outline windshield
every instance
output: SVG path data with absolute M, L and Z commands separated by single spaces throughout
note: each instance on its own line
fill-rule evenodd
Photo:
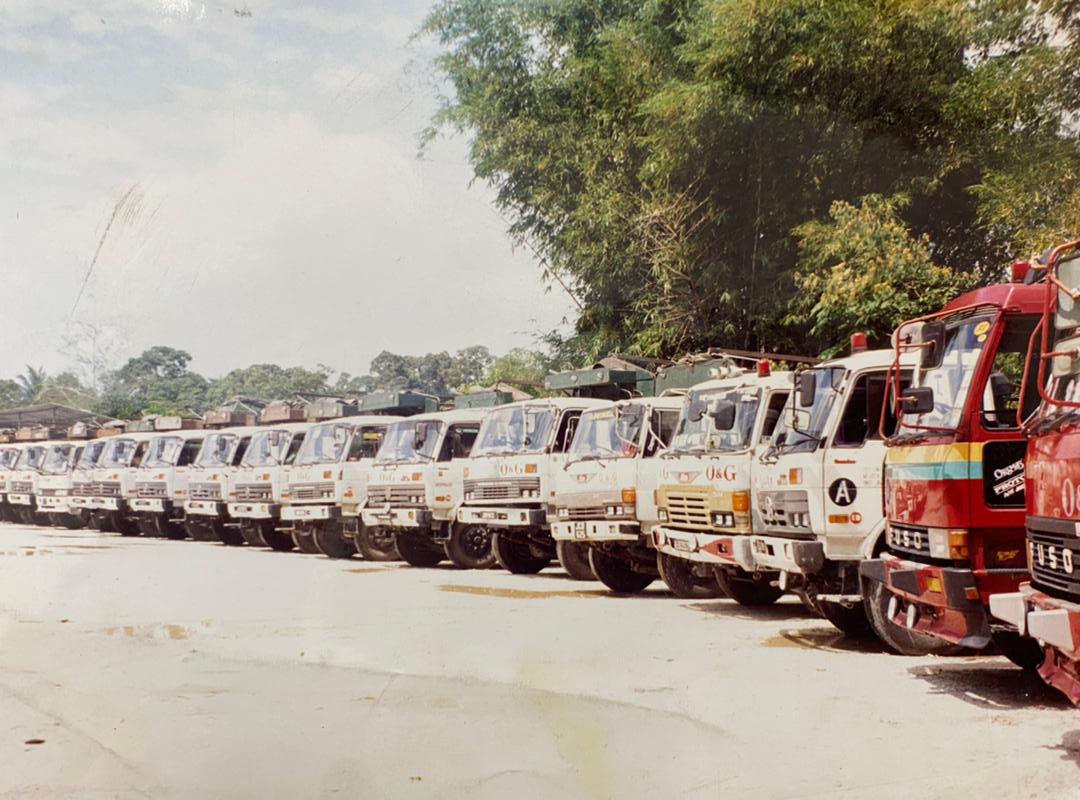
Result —
M 606 458 L 621 458 L 632 457 L 637 454 L 639 436 L 645 420 L 646 410 L 644 405 L 635 405 L 586 411 L 582 415 L 569 451 L 568 460 L 576 460 L 592 456 Z
M 668 454 L 720 451 L 727 452 L 739 451 L 749 447 L 761 394 L 758 390 L 744 388 L 740 390 L 722 389 L 703 390 L 689 393 L 681 411 L 677 428 Z M 708 412 L 711 406 L 718 401 L 735 403 L 735 422 L 730 430 L 717 430 L 714 421 Z M 700 414 L 699 419 L 692 419 Z
M 983 349 L 992 328 L 993 315 L 984 313 L 976 316 L 954 317 L 945 321 L 946 329 L 943 357 L 940 365 L 926 370 L 916 370 L 912 385 L 933 389 L 934 408 L 921 415 L 902 415 L 902 422 L 907 426 L 954 429 L 959 425 Z
M 555 421 L 555 409 L 547 405 L 526 405 L 493 410 L 483 425 L 471 456 L 536 452 L 542 451 L 548 443 Z
M 130 465 L 134 456 L 137 446 L 136 440 L 128 438 L 117 438 L 108 442 L 99 462 L 99 466 L 107 468 L 125 467 Z
M 341 423 L 333 423 L 314 426 L 306 437 L 296 461 L 296 465 L 302 465 L 336 463 L 342 460 L 353 432 L 353 426 Z
M 140 466 L 144 468 L 157 468 L 175 466 L 183 446 L 182 438 L 175 436 L 156 437 L 150 442 L 145 456 Z
M 196 467 L 224 467 L 229 465 L 239 438 L 235 434 L 227 433 L 211 433 L 205 439 L 195 463 Z
M 264 430 L 256 433 L 252 438 L 241 464 L 243 466 L 275 466 L 281 464 L 292 439 L 292 432 L 287 430 Z
M 61 444 L 53 445 L 48 448 L 42 463 L 42 472 L 48 474 L 62 474 L 67 472 L 70 457 L 75 446 L 67 442 L 66 444 Z
M 22 469 L 40 470 L 45 454 L 45 446 L 28 446 L 21 451 L 17 464 L 17 468 Z
M 103 440 L 96 440 L 88 443 L 85 447 L 80 457 L 76 467 L 80 469 L 89 469 L 96 465 L 105 448 L 106 442 Z
M 815 387 L 813 401 L 809 408 L 800 406 L 798 398 L 799 391 L 792 392 L 784 413 L 776 428 L 773 438 L 773 446 L 788 452 L 809 452 L 815 450 L 825 434 L 825 427 L 833 404 L 838 394 L 837 390 L 846 372 L 844 367 L 828 367 L 807 370 L 815 375 Z
M 432 420 L 406 421 L 394 423 L 389 427 L 375 460 L 375 464 L 410 463 L 433 460 L 443 426 L 443 422 Z
M 8 448 L 0 451 L 0 471 L 4 471 L 12 469 L 17 462 L 20 451 L 16 448 Z

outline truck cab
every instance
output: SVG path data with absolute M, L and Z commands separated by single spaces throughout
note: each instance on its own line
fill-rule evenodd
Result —
M 758 466 L 758 458 L 767 448 L 792 391 L 792 372 L 775 372 L 766 361 L 754 371 L 734 370 L 728 377 L 707 381 L 692 387 L 684 401 L 672 445 L 658 457 L 658 475 L 639 490 L 648 493 L 654 486 L 660 523 L 652 532 L 661 572 L 673 593 L 684 596 L 672 583 L 689 584 L 691 576 L 702 586 L 707 575 L 729 596 L 747 606 L 771 603 L 782 594 L 775 584 L 777 573 L 758 571 L 751 553 L 749 534 L 763 531 L 759 517 L 755 520 L 752 502 L 752 473 Z
M 1080 707 L 1080 572 L 1074 567 L 1080 556 L 1080 346 L 1080 242 L 1072 242 L 1056 248 L 1046 260 L 1046 284 L 1042 316 L 1028 355 L 1028 370 L 1042 400 L 1037 411 L 1023 421 L 1028 440 L 1025 467 L 1026 495 L 1026 555 L 1030 575 L 1017 591 L 990 595 L 990 612 L 1039 645 L 1043 656 L 1038 667 L 1041 677 Z
M 863 634 L 869 630 L 860 588 L 859 562 L 870 557 L 883 537 L 885 525 L 882 492 L 885 449 L 881 420 L 886 400 L 886 380 L 895 360 L 891 350 L 865 350 L 865 337 L 853 336 L 852 355 L 830 360 L 795 373 L 793 392 L 767 449 L 758 458 L 752 474 L 754 511 L 761 523 L 749 539 L 755 572 L 779 573 L 777 588 L 795 591 L 838 628 L 846 633 Z M 906 381 L 911 357 L 902 358 L 902 379 Z
M 463 473 L 463 496 L 457 515 L 456 535 L 468 537 L 472 528 L 490 532 L 491 554 L 501 567 L 513 573 L 532 574 L 547 566 L 557 555 L 555 542 L 550 531 L 547 508 L 554 491 L 554 478 L 562 469 L 582 412 L 591 409 L 611 408 L 610 400 L 582 397 L 529 399 L 494 408 L 484 421 Z M 457 540 L 455 536 L 448 544 L 448 552 Z
M 390 426 L 371 467 L 367 492 L 361 514 L 364 527 L 385 529 L 392 533 L 398 553 L 411 566 L 432 567 L 448 557 L 444 543 L 449 539 L 463 493 L 463 465 L 474 445 L 482 423 L 488 412 L 485 408 L 465 408 L 422 414 L 399 421 Z
M 598 579 L 617 594 L 639 593 L 660 576 L 651 531 L 659 521 L 655 495 L 640 489 L 646 482 L 645 474 L 671 442 L 683 403 L 681 396 L 631 398 L 583 410 L 568 452 L 560 467 L 553 470 L 548 515 L 560 562 L 575 579 Z M 585 561 L 578 567 L 573 551 L 567 553 L 568 544 L 586 544 Z M 689 596 L 716 596 L 710 593 Z
M 208 430 L 190 470 L 187 497 L 184 503 L 184 528 L 187 535 L 195 541 L 215 541 L 234 546 L 243 545 L 245 540 L 240 530 L 240 523 L 229 516 L 226 504 L 230 475 L 242 460 L 257 429 L 253 426 L 237 426 Z
M 189 481 L 193 466 L 208 432 L 200 427 L 202 421 L 182 420 L 179 416 L 155 419 L 155 435 L 149 440 L 141 462 L 134 469 L 135 485 L 129 497 L 130 506 L 142 535 L 181 539 L 187 536 L 184 524 L 184 508 L 188 495 Z
M 301 552 L 345 558 L 357 552 L 359 528 L 357 516 L 352 515 L 346 520 L 343 510 L 346 504 L 354 508 L 366 492 L 368 466 L 372 463 L 389 428 L 400 418 L 395 416 L 362 414 L 329 419 L 314 425 L 308 430 L 293 464 L 288 468 L 286 489 L 282 494 L 281 520 L 291 524 L 291 534 L 296 546 Z M 392 548 L 392 543 L 384 543 L 383 547 Z
M 89 527 L 95 527 L 97 518 L 94 514 L 92 505 L 93 485 L 93 471 L 98 465 L 107 445 L 107 439 L 100 435 L 86 441 L 78 458 L 72 467 L 68 504 L 71 513 L 79 515 Z
M 876 633 L 891 650 L 906 654 L 955 651 L 959 647 L 982 649 L 992 641 L 1016 663 L 1029 666 L 1041 659 L 1041 651 L 992 619 L 988 609 L 990 594 L 1015 591 L 1027 575 L 1024 548 L 1025 483 L 1024 468 L 1025 438 L 1017 420 L 1021 406 L 1034 410 L 1038 395 L 1034 379 L 1025 381 L 1024 355 L 1041 314 L 1047 287 L 1015 281 L 977 289 L 954 300 L 937 313 L 901 325 L 894 335 L 896 359 L 909 352 L 919 357 L 909 388 L 893 396 L 898 420 L 896 432 L 888 437 L 884 484 L 888 530 L 883 552 L 861 565 L 867 613 Z
M 88 507 L 93 511 L 92 525 L 103 532 L 117 532 L 124 536 L 139 535 L 139 528 L 129 503 L 136 493 L 136 468 L 140 465 L 152 437 L 153 422 L 130 423 L 124 432 L 109 438 L 92 473 Z
M 7 500 L 12 506 L 19 521 L 28 525 L 43 524 L 48 520 L 38 515 L 36 502 L 37 486 L 48 443 L 43 441 L 29 441 L 22 445 L 16 462 L 7 482 Z
M 52 442 L 48 445 L 42 464 L 37 487 L 36 504 L 40 512 L 47 515 L 51 523 L 71 529 L 83 528 L 87 524 L 89 515 L 84 516 L 80 509 L 74 508 L 70 504 L 72 489 L 72 471 L 76 462 L 80 459 L 87 444 L 83 441 L 68 441 Z
M 4 443 L 0 448 L 0 519 L 9 522 L 15 522 L 19 521 L 13 507 L 7 499 L 8 481 L 19 458 L 20 446 L 13 443 Z
M 313 423 L 303 421 L 281 422 L 263 419 L 264 424 L 253 433 L 249 444 L 238 465 L 229 474 L 227 514 L 239 524 L 241 534 L 249 545 L 286 551 L 295 548 L 291 533 L 283 530 L 280 520 L 286 471 L 294 463 L 305 438 Z

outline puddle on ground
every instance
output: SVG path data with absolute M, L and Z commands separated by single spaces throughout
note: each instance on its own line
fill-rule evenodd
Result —
M 38 738 L 34 738 L 23 741 L 25 745 L 37 745 L 44 744 L 46 740 Z
M 6 556 L 15 557 L 31 557 L 55 554 L 68 555 L 78 555 L 78 550 L 92 550 L 115 549 L 109 545 L 83 545 L 61 544 L 54 549 L 34 546 L 24 546 L 17 549 L 7 550 L 0 550 L 0 557 Z
M 881 653 L 884 649 L 878 641 L 869 638 L 861 639 L 851 637 L 838 630 L 829 628 L 800 629 L 783 630 L 778 634 L 762 641 L 760 646 L 768 648 L 794 648 L 811 649 L 832 652 L 848 652 Z
M 514 599 L 580 598 L 613 597 L 614 595 L 604 590 L 591 590 L 573 591 L 567 590 L 533 591 L 514 589 L 460 585 L 439 585 L 439 590 L 445 592 Z
M 388 570 L 382 568 L 372 567 L 366 567 L 362 568 L 353 568 L 342 570 L 347 573 L 358 574 L 378 573 L 387 572 Z
M 153 625 L 133 626 L 132 625 L 106 628 L 105 633 L 111 636 L 116 636 L 120 635 L 129 638 L 183 641 L 188 639 L 197 632 L 196 628 L 175 624 L 155 624 Z M 209 627 L 204 623 L 203 628 Z

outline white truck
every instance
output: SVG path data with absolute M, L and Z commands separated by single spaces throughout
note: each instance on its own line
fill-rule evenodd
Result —
M 754 509 L 761 523 L 750 538 L 750 557 L 757 572 L 778 574 L 778 589 L 798 591 L 805 601 L 843 632 L 862 635 L 871 631 L 862 600 L 859 563 L 881 549 L 885 528 L 883 501 L 883 470 L 886 447 L 881 433 L 885 405 L 884 428 L 891 429 L 890 407 L 886 400 L 887 373 L 894 362 L 893 350 L 866 351 L 864 337 L 853 336 L 852 354 L 796 372 L 794 390 L 769 445 L 753 469 Z M 901 361 L 903 382 L 915 358 L 913 353 L 908 361 Z M 741 586 L 731 581 L 727 587 L 737 601 Z
M 112 435 L 111 429 L 108 434 L 99 431 L 97 436 L 86 441 L 81 453 L 72 468 L 68 501 L 71 513 L 79 515 L 88 526 L 96 529 L 100 524 L 101 517 L 93 511 L 93 487 L 94 481 L 93 472 L 99 465 L 108 443 L 107 435 Z
M 219 542 L 233 546 L 243 545 L 246 541 L 240 530 L 240 523 L 229 516 L 226 503 L 231 472 L 238 467 L 258 429 L 253 426 L 240 426 L 208 430 L 189 472 L 187 497 L 184 502 L 184 531 L 192 540 Z
M 154 435 L 152 422 L 130 423 L 125 431 L 108 439 L 96 466 L 92 471 L 90 485 L 86 487 L 80 487 L 80 496 L 88 498 L 88 503 L 84 506 L 92 510 L 94 527 L 104 532 L 117 532 L 124 536 L 134 536 L 139 534 L 139 527 L 128 502 L 136 496 L 136 481 L 137 469 Z
M 249 545 L 287 551 L 295 547 L 290 531 L 282 530 L 281 513 L 287 470 L 294 463 L 308 432 L 314 423 L 303 421 L 274 421 L 263 416 L 264 425 L 255 431 L 239 464 L 229 474 L 227 509 L 229 516 L 238 523 L 241 535 Z M 286 420 L 292 417 L 289 409 L 282 414 Z
M 533 574 L 548 566 L 558 555 L 546 511 L 554 492 L 554 477 L 562 469 L 582 413 L 590 409 L 611 408 L 611 401 L 584 397 L 555 397 L 520 401 L 494 408 L 485 420 L 463 472 L 463 497 L 457 512 L 457 527 L 447 544 L 448 555 L 470 539 L 470 528 L 490 534 L 490 552 L 501 568 L 517 574 Z M 573 561 L 570 548 L 563 551 L 569 563 L 568 572 L 575 578 L 592 580 L 591 570 L 582 569 L 580 549 L 573 554 L 579 557 Z
M 50 442 L 47 446 L 37 483 L 36 505 L 40 513 L 47 515 L 51 524 L 58 525 L 71 529 L 85 528 L 89 521 L 89 513 L 71 505 L 72 484 L 72 470 L 84 452 L 86 445 L 85 439 Z
M 634 593 L 642 591 L 659 576 L 651 532 L 659 520 L 654 493 L 642 490 L 655 463 L 672 439 L 684 400 L 678 396 L 636 398 L 587 409 L 582 413 L 565 459 L 552 477 L 549 511 L 550 528 L 561 564 L 573 578 L 584 579 L 595 577 L 616 593 Z M 575 546 L 585 546 L 584 564 Z M 691 592 L 690 596 L 716 596 L 714 591 L 703 594 Z M 715 581 L 710 573 L 707 577 L 715 589 Z
M 757 458 L 768 446 L 791 391 L 792 372 L 772 372 L 769 362 L 760 362 L 756 371 L 732 370 L 725 377 L 706 381 L 691 388 L 686 396 L 676 432 L 669 448 L 659 456 L 653 484 L 645 483 L 641 488 L 646 494 L 655 489 L 660 524 L 652 530 L 660 573 L 675 595 L 685 597 L 708 586 L 709 577 L 718 584 L 718 590 L 746 604 L 771 603 L 781 594 L 771 581 L 777 576 L 757 572 L 748 550 L 755 520 L 751 501 L 752 473 L 757 467 Z
M 447 558 L 464 567 L 472 566 L 472 560 L 461 556 L 470 552 L 462 543 L 455 521 L 457 509 L 462 497 L 462 466 L 468 458 L 488 409 L 468 408 L 421 414 L 395 423 L 389 428 L 371 467 L 367 491 L 361 514 L 364 526 L 391 531 L 399 556 L 413 567 L 432 567 Z
M 7 500 L 11 505 L 18 520 L 26 525 L 48 524 L 48 519 L 37 512 L 35 498 L 38 480 L 48 443 L 44 441 L 26 441 L 22 445 L 16 462 L 7 482 Z
M 393 557 L 393 538 L 378 526 L 359 525 L 359 506 L 366 492 L 368 467 L 372 464 L 387 431 L 400 417 L 375 414 L 362 414 L 331 419 L 312 426 L 308 431 L 293 464 L 287 470 L 287 487 L 282 494 L 281 520 L 291 526 L 292 539 L 300 552 L 346 558 L 358 553 L 371 560 L 387 560 Z
M 140 463 L 133 468 L 135 475 L 134 496 L 130 497 L 129 506 L 143 535 L 182 539 L 188 535 L 184 525 L 184 508 L 188 495 L 188 486 L 191 470 L 208 432 L 200 427 L 201 421 L 186 420 L 179 417 L 158 417 L 154 423 L 156 433 L 149 441 Z
M 7 522 L 19 522 L 18 518 L 14 508 L 7 500 L 7 492 L 9 476 L 13 475 L 13 469 L 19 458 L 20 446 L 12 442 L 5 442 L 0 448 L 0 520 Z

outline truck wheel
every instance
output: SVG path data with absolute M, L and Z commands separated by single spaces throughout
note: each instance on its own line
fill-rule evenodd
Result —
M 675 596 L 684 599 L 714 599 L 724 596 L 713 570 L 686 559 L 679 558 L 662 552 L 657 552 L 657 567 L 664 582 Z M 697 574 L 704 571 L 705 575 Z
M 529 544 L 509 538 L 504 534 L 492 533 L 492 550 L 499 566 L 513 574 L 535 574 L 550 564 L 551 559 L 550 555 L 537 555 Z
M 492 534 L 489 528 L 478 525 L 452 525 L 449 539 L 444 544 L 447 557 L 458 568 L 484 570 L 492 568 L 497 562 L 492 547 Z
M 267 526 L 273 524 L 268 520 L 264 520 L 240 519 L 238 529 L 243 539 L 249 546 L 265 548 L 269 546 L 263 535 L 263 531 Z M 290 539 L 290 547 L 293 546 Z
M 654 576 L 632 570 L 630 560 L 617 557 L 598 548 L 590 548 L 589 553 L 590 567 L 599 580 L 612 591 L 619 594 L 633 594 L 640 593 L 654 581 Z
M 160 536 L 156 517 L 140 516 L 136 519 L 136 524 L 141 534 L 147 537 L 156 537 Z
M 559 563 L 572 579 L 582 581 L 591 581 L 598 580 L 589 561 L 589 545 L 576 542 L 561 540 L 556 542 L 556 553 Z
M 273 550 L 280 552 L 287 552 L 295 549 L 295 543 L 290 532 L 277 529 L 274 522 L 270 521 L 268 525 L 262 532 L 262 536 L 268 546 Z
M 782 589 L 772 586 L 766 579 L 756 580 L 750 577 L 741 577 L 733 575 L 722 569 L 716 569 L 715 573 L 719 586 L 726 595 L 741 605 L 749 607 L 758 607 L 772 605 L 783 593 Z
M 993 641 L 1005 657 L 1025 671 L 1032 671 L 1041 666 L 1045 658 L 1045 651 L 1039 644 L 1037 640 L 1022 636 L 1016 631 L 997 631 L 992 634 Z
M 204 520 L 190 517 L 184 520 L 183 525 L 186 533 L 193 541 L 206 542 L 216 541 L 216 538 Z
M 818 599 L 817 603 L 823 617 L 842 632 L 853 637 L 866 637 L 873 634 L 873 630 L 870 624 L 864 605 L 860 603 L 847 606 L 842 603 L 826 600 Z
M 222 519 L 214 518 L 209 522 L 209 526 L 214 535 L 215 539 L 228 546 L 237 547 L 245 545 L 245 540 L 237 525 L 228 525 Z
M 112 528 L 122 536 L 129 537 L 139 536 L 140 532 L 138 525 L 135 519 L 124 515 L 119 512 L 110 512 L 110 516 Z
M 308 525 L 295 524 L 292 533 L 293 540 L 297 548 L 301 553 L 310 554 L 321 554 L 315 542 L 313 529 Z
M 426 534 L 406 530 L 395 533 L 395 545 L 402 559 L 411 566 L 428 568 L 437 566 L 443 559 L 445 554 L 441 547 L 437 549 Z
M 942 656 L 952 656 L 964 653 L 965 649 L 958 645 L 899 626 L 887 617 L 887 609 L 891 595 L 883 583 L 877 581 L 863 580 L 863 594 L 867 617 L 874 632 L 887 648 L 900 655 L 920 656 L 932 654 Z
M 350 559 L 356 552 L 355 547 L 350 540 L 344 538 L 340 524 L 328 523 L 322 525 L 314 526 L 313 533 L 313 539 L 319 552 L 330 558 L 339 559 Z
M 358 531 L 354 538 L 354 545 L 357 551 L 364 559 L 375 562 L 397 561 L 402 560 L 396 546 L 394 534 L 391 529 L 380 527 L 369 527 L 360 523 Z
M 116 530 L 111 517 L 107 512 L 94 510 L 92 513 L 92 519 L 91 526 L 97 530 L 104 533 L 114 532 Z

